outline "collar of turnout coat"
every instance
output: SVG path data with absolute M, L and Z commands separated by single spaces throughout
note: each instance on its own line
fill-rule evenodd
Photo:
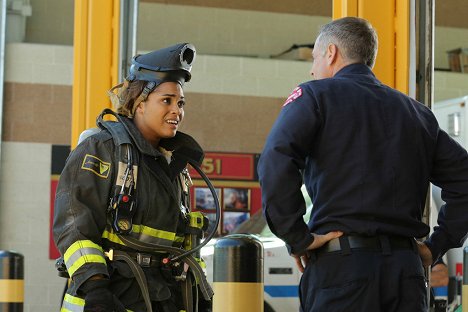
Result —
M 178 131 L 173 138 L 166 139 L 162 139 L 159 144 L 165 149 L 172 152 L 173 159 L 170 166 L 180 167 L 180 171 L 186 166 L 187 162 L 191 162 L 200 167 L 204 157 L 204 153 L 200 145 L 190 136 L 182 132 Z M 161 152 L 146 141 L 134 124 L 132 119 L 118 115 L 118 120 L 122 123 L 133 140 L 136 146 L 141 153 L 156 157 L 164 157 Z

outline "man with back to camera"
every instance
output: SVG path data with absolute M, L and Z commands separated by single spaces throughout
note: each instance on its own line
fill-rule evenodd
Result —
M 442 256 L 448 249 L 462 246 L 468 227 L 468 153 L 439 128 L 437 121 L 430 109 L 411 98 L 381 83 L 371 71 L 375 61 L 378 46 L 376 32 L 367 20 L 346 16 L 323 26 L 315 43 L 311 73 L 316 80 L 300 84 L 287 99 L 268 137 L 258 165 L 265 217 L 272 231 L 286 242 L 289 251 L 303 275 L 300 284 L 301 311 L 427 311 L 426 282 L 423 268 Z M 429 227 L 421 221 L 430 182 L 442 188 L 442 198 L 446 204 L 441 208 L 434 232 L 423 244 L 413 238 L 421 238 L 429 234 Z M 303 220 L 305 205 L 300 189 L 301 183 L 305 184 L 314 206 L 308 226 Z

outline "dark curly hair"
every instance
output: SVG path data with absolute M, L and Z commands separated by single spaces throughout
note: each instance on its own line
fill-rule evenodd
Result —
M 136 80 L 132 82 L 128 82 L 128 86 L 126 88 L 124 87 L 119 95 L 119 104 L 116 109 L 117 113 L 128 117 L 132 117 L 136 109 L 134 106 L 137 99 L 142 92 L 144 88 L 147 83 L 147 81 L 140 80 Z

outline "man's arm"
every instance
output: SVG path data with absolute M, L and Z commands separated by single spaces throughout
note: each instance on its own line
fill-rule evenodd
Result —
M 304 168 L 306 159 L 312 150 L 315 137 L 320 125 L 320 117 L 317 104 L 310 90 L 302 85 L 293 92 L 295 99 L 287 103 L 282 109 L 268 137 L 258 165 L 258 170 L 262 191 L 264 215 L 272 232 L 280 238 L 285 241 L 291 254 L 302 254 L 313 241 L 313 237 L 303 219 L 306 209 L 304 198 L 300 189 L 303 181 L 301 172 Z
M 431 174 L 431 182 L 435 185 L 441 188 L 441 194 L 442 200 L 446 203 L 441 208 L 439 212 L 437 221 L 438 225 L 434 227 L 434 231 L 425 242 L 431 253 L 433 260 L 440 258 L 448 249 L 453 248 L 461 247 L 468 231 L 468 155 L 465 149 L 452 139 L 446 132 L 439 130 L 438 133 L 432 173 Z

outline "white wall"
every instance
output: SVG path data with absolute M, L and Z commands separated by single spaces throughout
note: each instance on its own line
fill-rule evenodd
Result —
M 176 42 L 187 41 L 195 43 L 201 54 L 268 57 L 273 54 L 279 53 L 288 48 L 294 43 L 312 43 L 315 38 L 319 25 L 329 22 L 331 17 L 301 15 L 227 9 L 195 6 L 187 6 L 145 2 L 140 2 L 139 13 L 138 46 L 139 50 L 152 50 L 172 44 Z M 30 0 L 32 7 L 32 15 L 27 17 L 26 42 L 67 45 L 73 44 L 73 0 Z M 461 47 L 468 48 L 468 28 L 435 26 L 435 58 L 434 63 L 436 68 L 449 68 L 448 59 L 446 51 Z
M 72 85 L 73 75 L 73 46 L 52 45 L 25 43 L 7 43 L 5 53 L 5 82 L 34 83 L 60 85 Z
M 441 71 L 436 71 L 434 77 L 434 102 L 455 98 L 463 96 L 468 95 L 468 73 L 461 73 Z
M 286 98 L 292 89 L 301 82 L 309 80 L 310 62 L 289 60 L 267 59 L 261 59 L 249 57 L 217 56 L 211 55 L 198 55 L 193 67 L 193 78 L 186 86 L 187 92 L 260 96 Z M 11 43 L 6 45 L 5 81 L 9 82 L 50 84 L 57 85 L 72 85 L 73 61 L 73 48 L 69 46 L 51 45 L 24 43 Z M 436 71 L 434 77 L 434 97 L 436 101 L 458 97 L 468 94 L 468 74 L 442 71 Z
M 459 48 L 468 48 L 468 29 L 464 28 L 442 27 L 435 27 L 434 44 L 434 64 L 436 68 L 450 68 L 449 64 L 447 51 L 452 50 Z
M 310 63 L 303 61 L 268 59 L 259 59 L 247 57 L 217 56 L 209 55 L 198 55 L 192 70 L 192 79 L 186 86 L 185 90 L 189 92 L 261 96 L 286 98 L 295 86 L 301 82 L 311 79 L 309 73 Z M 69 46 L 51 45 L 24 43 L 11 43 L 6 45 L 5 81 L 9 82 L 50 84 L 55 85 L 72 85 L 73 63 L 73 48 Z
M 268 57 L 286 50 L 293 44 L 314 43 L 319 26 L 331 21 L 331 17 L 313 16 L 227 9 L 191 6 L 186 6 L 141 2 L 139 8 L 138 48 L 144 50 L 153 50 L 179 42 L 193 42 L 202 54 Z
M 58 311 L 60 306 L 60 300 L 65 283 L 65 279 L 58 277 L 54 265 L 54 261 L 49 259 L 50 178 L 51 166 L 51 144 L 3 142 L 0 177 L 0 250 L 14 250 L 24 256 L 25 290 L 24 312 L 45 312 Z

